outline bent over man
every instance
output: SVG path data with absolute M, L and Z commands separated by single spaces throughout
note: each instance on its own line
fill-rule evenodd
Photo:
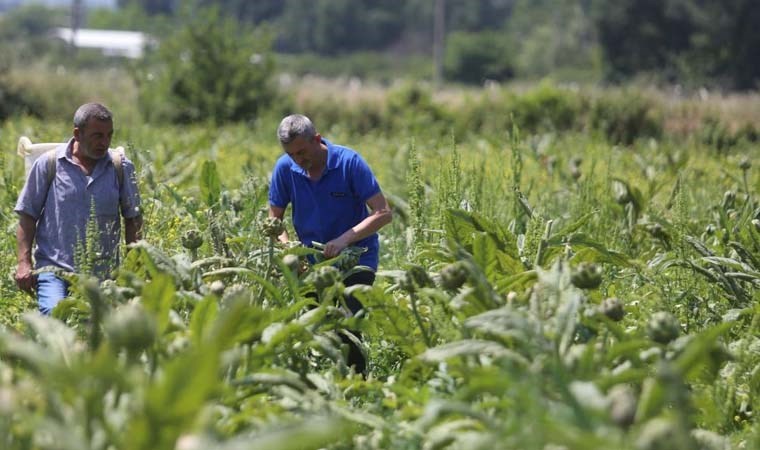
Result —
M 367 266 L 373 270 L 355 273 L 343 281 L 346 286 L 358 284 L 372 285 L 374 281 L 379 259 L 379 242 L 377 231 L 392 220 L 391 211 L 377 181 L 368 165 L 359 154 L 350 148 L 334 144 L 321 136 L 309 118 L 298 113 L 284 118 L 277 129 L 278 137 L 285 153 L 277 161 L 273 171 L 269 194 L 269 216 L 282 219 L 287 205 L 291 204 L 294 227 L 299 239 L 304 245 L 311 246 L 312 242 L 325 243 L 324 254 L 327 258 L 336 256 L 349 245 L 365 247 L 369 250 L 359 258 L 359 265 Z M 366 362 L 360 350 L 349 341 L 349 364 L 354 366 L 357 372 L 366 373 Z M 361 303 L 350 295 L 345 302 L 354 315 L 362 308 Z M 283 235 L 280 240 L 287 241 L 287 235 Z

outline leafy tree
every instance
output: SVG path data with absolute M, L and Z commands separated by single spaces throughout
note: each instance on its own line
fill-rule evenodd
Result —
M 281 0 L 258 0 L 254 1 L 246 0 L 198 0 L 198 5 L 202 7 L 211 7 L 216 6 L 225 13 L 240 20 L 252 23 L 257 24 L 274 20 L 282 14 L 285 8 L 286 3 Z
M 37 4 L 31 4 L 20 7 L 0 16 L 0 41 L 10 44 L 15 48 L 13 52 L 23 59 L 35 59 L 46 53 L 56 46 L 50 38 L 51 31 L 57 26 L 69 26 L 66 22 L 60 19 L 65 16 L 62 11 Z M 9 58 L 9 53 L 3 52 L 3 59 Z M 25 58 L 24 55 L 30 55 Z
M 198 15 L 178 31 L 175 35 L 163 42 L 153 60 L 153 65 L 136 72 L 136 78 L 140 87 L 140 103 L 147 116 L 151 118 L 181 123 L 207 121 L 218 123 L 233 121 L 250 120 L 273 100 L 275 90 L 271 85 L 274 64 L 271 54 L 271 38 L 263 29 L 251 30 L 243 27 L 231 19 L 220 18 L 218 12 L 211 10 Z
M 479 84 L 488 79 L 502 81 L 511 78 L 514 72 L 511 57 L 510 44 L 505 33 L 491 32 L 474 33 L 460 32 L 449 34 L 447 41 L 446 55 L 444 61 L 444 73 L 447 78 L 456 81 L 473 84 Z
M 278 46 L 282 50 L 292 52 L 315 52 L 321 54 L 338 54 L 357 50 L 383 48 L 398 39 L 403 29 L 400 13 L 403 9 L 403 0 L 391 0 L 383 2 L 372 0 L 287 0 L 279 25 L 280 29 L 287 30 L 279 35 Z
M 177 4 L 178 2 L 174 0 L 118 0 L 117 5 L 121 8 L 134 4 L 139 5 L 146 13 L 150 15 L 163 14 L 168 15 L 173 14 L 176 10 Z
M 693 26 L 690 20 L 685 2 L 678 0 L 620 0 L 613 2 L 598 2 L 596 13 L 596 24 L 603 53 L 608 66 L 608 77 L 612 79 L 620 79 L 642 71 L 656 71 L 674 77 L 676 68 L 674 55 L 689 48 L 689 37 L 693 31 Z
M 694 29 L 689 38 L 690 48 L 686 57 L 688 67 L 713 79 L 722 80 L 730 87 L 741 89 L 754 89 L 760 79 L 760 35 L 757 30 L 760 25 L 760 3 L 755 0 L 703 0 L 692 4 L 689 10 Z
M 726 86 L 743 89 L 753 88 L 760 78 L 760 60 L 757 55 L 760 50 L 760 36 L 756 31 L 760 23 L 760 3 L 753 0 L 620 0 L 615 2 L 599 2 L 596 17 L 600 43 L 608 66 L 610 79 L 621 79 L 646 71 L 659 73 L 671 80 L 717 81 Z

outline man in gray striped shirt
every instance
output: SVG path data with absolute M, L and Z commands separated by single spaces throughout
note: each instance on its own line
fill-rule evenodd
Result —
M 101 279 L 107 277 L 118 263 L 118 248 L 120 233 L 120 216 L 124 218 L 126 243 L 131 243 L 141 238 L 142 224 L 139 193 L 133 163 L 109 148 L 113 134 L 113 115 L 103 104 L 89 103 L 81 106 L 75 113 L 73 135 L 69 142 L 58 147 L 53 155 L 44 155 L 35 161 L 15 207 L 19 220 L 17 235 L 18 265 L 15 278 L 20 289 L 30 293 L 36 290 L 39 310 L 48 316 L 57 303 L 68 295 L 68 285 L 51 270 L 78 272 L 85 266 Z M 96 236 L 87 236 L 88 223 L 91 230 L 96 230 Z M 91 256 L 87 262 L 78 260 L 84 254 Z M 34 247 L 34 266 L 32 262 L 33 243 Z

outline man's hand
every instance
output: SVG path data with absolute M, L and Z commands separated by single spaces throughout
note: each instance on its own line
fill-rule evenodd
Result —
M 335 257 L 339 255 L 341 251 L 347 247 L 349 243 L 342 237 L 337 238 L 326 243 L 324 248 L 323 253 L 325 257 L 330 258 Z
M 18 265 L 15 276 L 16 283 L 20 290 L 32 294 L 36 286 L 36 277 L 32 271 L 31 264 L 27 263 L 22 263 Z

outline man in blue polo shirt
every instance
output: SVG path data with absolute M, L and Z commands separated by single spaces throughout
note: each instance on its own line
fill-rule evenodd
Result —
M 373 271 L 363 271 L 350 276 L 343 282 L 347 286 L 358 284 L 372 285 L 378 264 L 379 246 L 377 231 L 392 221 L 392 213 L 379 185 L 367 163 L 352 149 L 332 143 L 318 133 L 309 118 L 298 113 L 284 118 L 278 128 L 278 138 L 285 152 L 277 161 L 274 168 L 269 192 L 270 216 L 282 219 L 288 204 L 292 205 L 293 224 L 299 239 L 303 244 L 309 246 L 314 242 L 325 243 L 323 252 L 326 257 L 335 257 L 348 246 L 367 247 L 367 251 L 360 257 L 359 264 L 370 267 Z M 365 372 L 365 361 L 360 351 L 349 343 L 349 364 L 353 364 L 358 372 Z M 350 295 L 345 302 L 355 315 L 362 307 L 361 303 Z M 286 233 L 279 238 L 285 242 L 289 239 Z
M 31 293 L 36 290 L 40 312 L 48 316 L 58 302 L 68 295 L 68 284 L 46 267 L 71 272 L 79 271 L 81 262 L 76 260 L 77 249 L 86 248 L 97 258 L 92 263 L 93 274 L 101 278 L 108 276 L 118 260 L 118 248 L 120 233 L 120 215 L 124 217 L 126 242 L 131 243 L 141 238 L 142 220 L 140 209 L 140 198 L 133 164 L 123 156 L 112 160 L 113 151 L 109 149 L 113 133 L 112 113 L 104 106 L 97 103 L 88 103 L 79 107 L 74 116 L 73 138 L 53 151 L 54 155 L 43 155 L 35 161 L 15 206 L 19 219 L 17 230 L 18 265 L 15 276 L 18 287 L 22 290 Z M 87 227 L 90 220 L 97 224 L 97 242 L 87 242 Z M 32 261 L 33 242 L 34 247 L 34 272 Z

